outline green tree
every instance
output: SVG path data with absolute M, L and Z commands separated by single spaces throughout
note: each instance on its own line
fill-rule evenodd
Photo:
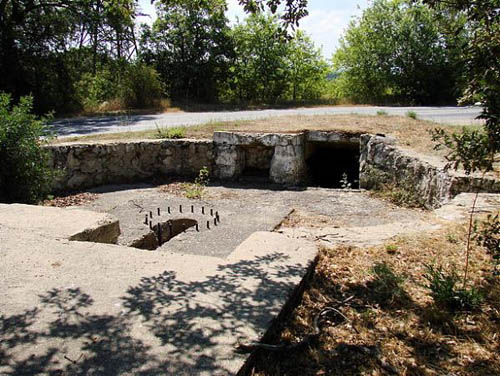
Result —
M 319 99 L 325 91 L 326 79 L 329 70 L 329 66 L 323 58 L 320 49 L 316 48 L 310 37 L 300 30 L 298 30 L 290 41 L 287 57 L 289 68 L 289 95 L 293 101 Z
M 375 0 L 371 6 L 365 10 L 360 18 L 351 22 L 333 58 L 334 68 L 340 73 L 339 86 L 343 95 L 357 102 L 396 102 L 418 104 L 435 104 L 452 102 L 461 94 L 463 87 L 463 63 L 461 46 L 467 39 L 467 30 L 464 26 L 466 21 L 462 15 L 450 12 L 445 13 L 430 9 L 421 3 L 412 3 L 405 0 Z
M 467 18 L 471 36 L 468 41 L 465 51 L 465 64 L 468 81 L 468 87 L 465 99 L 479 97 L 483 106 L 483 111 L 480 117 L 486 120 L 484 130 L 472 132 L 465 131 L 461 134 L 456 133 L 451 137 L 444 137 L 444 141 L 451 149 L 450 160 L 457 165 L 474 166 L 469 171 L 480 170 L 493 170 L 495 159 L 500 151 L 500 28 L 500 0 L 451 0 L 447 1 L 435 0 L 425 0 L 434 8 L 441 8 L 464 12 Z
M 288 71 L 287 58 L 289 46 L 287 40 L 281 32 L 276 16 L 256 14 L 247 18 L 243 23 L 239 23 L 233 28 L 232 33 L 235 49 L 235 58 L 232 68 L 233 77 L 231 85 L 232 89 L 232 97 L 236 97 L 240 101 L 247 101 L 273 103 L 283 96 L 287 89 L 288 83 Z
M 272 14 L 276 14 L 280 5 L 284 5 L 281 13 L 281 17 L 282 22 L 285 27 L 291 26 L 293 27 L 298 26 L 300 19 L 308 15 L 307 6 L 308 0 L 239 0 L 239 4 L 243 6 L 245 11 L 248 13 L 254 14 L 261 13 L 267 10 L 271 11 Z M 211 0 L 161 0 L 161 2 L 167 5 L 179 5 L 190 6 L 194 4 L 203 5 L 209 4 Z M 155 0 L 151 0 L 152 4 Z
M 81 75 L 87 72 L 95 73 L 101 65 L 115 59 L 130 58 L 133 51 L 134 39 L 133 29 L 135 8 L 135 0 L 57 0 L 29 0 L 25 1 L 9 0 L 0 0 L 0 90 L 11 93 L 15 102 L 23 95 L 32 94 L 34 99 L 34 107 L 37 112 L 46 112 L 53 109 L 61 112 L 74 110 L 79 106 L 74 84 L 80 80 Z
M 0 202 L 19 202 L 34 203 L 43 198 L 49 192 L 54 173 L 48 166 L 49 156 L 48 151 L 42 148 L 43 141 L 42 137 L 48 135 L 44 119 L 40 120 L 32 113 L 32 98 L 23 96 L 17 105 L 11 106 L 11 96 L 0 92 Z
M 229 69 L 229 62 L 233 52 L 229 32 L 228 22 L 225 16 L 226 4 L 224 0 L 211 0 L 206 2 L 192 1 L 185 5 L 172 4 L 158 4 L 157 9 L 158 17 L 153 26 L 144 25 L 141 37 L 141 59 L 148 64 L 155 66 L 166 85 L 169 97 L 173 99 L 187 102 L 194 100 L 201 102 L 213 102 L 217 100 L 221 89 L 227 80 Z

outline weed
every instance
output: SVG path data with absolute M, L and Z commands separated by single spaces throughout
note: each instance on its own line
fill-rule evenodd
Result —
M 459 240 L 457 238 L 454 234 L 448 233 L 446 237 L 447 237 L 447 241 L 450 243 L 454 244 L 458 244 Z
M 387 244 L 385 248 L 387 252 L 387 253 L 392 254 L 396 253 L 398 249 L 398 246 L 393 244 L 388 244 L 388 246 Z
M 474 227 L 474 238 L 479 246 L 483 246 L 492 257 L 493 265 L 493 274 L 500 277 L 500 227 L 499 212 L 495 215 L 488 215 L 486 219 L 479 224 L 479 230 L 477 222 Z
M 379 110 L 376 112 L 377 116 L 386 116 L 389 114 L 384 110 Z
M 467 310 L 475 310 L 479 308 L 483 300 L 481 293 L 473 286 L 469 288 L 463 287 L 457 287 L 460 278 L 453 269 L 450 273 L 446 273 L 441 266 L 435 268 L 433 265 L 425 264 L 426 272 L 423 276 L 430 284 L 423 286 L 431 291 L 431 296 L 438 307 L 447 309 L 453 312 Z
M 417 120 L 418 117 L 416 112 L 414 111 L 408 111 L 406 114 L 406 116 L 414 120 Z
M 186 183 L 181 186 L 185 192 L 185 196 L 189 199 L 199 199 L 203 197 L 205 189 L 209 181 L 209 171 L 205 165 L 200 171 L 194 183 Z
M 400 301 L 407 296 L 402 286 L 405 280 L 403 276 L 397 274 L 384 262 L 380 263 L 375 263 L 370 270 L 374 277 L 373 284 L 374 292 L 378 297 L 380 301 L 386 301 L 393 302 L 396 300 Z
M 186 129 L 185 127 L 178 127 L 164 128 L 160 128 L 157 124 L 156 127 L 156 138 L 165 139 L 180 139 L 185 137 Z
M 203 166 L 200 170 L 198 176 L 195 180 L 195 184 L 201 186 L 206 187 L 209 181 L 209 171 L 207 167 L 205 166 Z

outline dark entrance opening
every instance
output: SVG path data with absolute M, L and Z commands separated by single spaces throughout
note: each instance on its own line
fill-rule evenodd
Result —
M 268 181 L 269 179 L 271 161 L 273 156 L 274 148 L 261 145 L 246 145 L 243 146 L 245 161 L 244 168 L 241 175 L 243 179 L 248 178 L 252 181 Z
M 321 142 L 308 142 L 306 146 L 306 161 L 308 169 L 308 173 L 309 185 L 327 188 L 359 188 L 359 160 L 360 156 L 359 147 L 359 143 L 337 142 L 339 143 Z

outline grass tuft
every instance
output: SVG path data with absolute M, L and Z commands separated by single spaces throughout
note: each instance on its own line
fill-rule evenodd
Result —
M 185 138 L 186 134 L 186 128 L 184 127 L 164 127 L 162 128 L 157 125 L 156 128 L 156 138 L 163 139 L 178 139 Z
M 407 117 L 413 119 L 413 120 L 417 120 L 418 118 L 417 113 L 414 111 L 408 111 L 406 114 Z

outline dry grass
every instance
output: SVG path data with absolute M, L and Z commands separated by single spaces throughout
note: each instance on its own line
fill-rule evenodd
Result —
M 471 267 L 471 282 L 480 287 L 486 298 L 479 312 L 453 313 L 435 307 L 427 289 L 423 287 L 424 263 L 442 264 L 448 271 L 455 266 L 460 271 L 463 265 L 466 229 L 465 225 L 453 225 L 441 231 L 412 237 L 400 238 L 388 244 L 366 249 L 347 247 L 321 250 L 315 273 L 304 294 L 302 302 L 294 311 L 289 319 L 277 329 L 273 343 L 296 341 L 311 333 L 313 317 L 330 302 L 341 301 L 351 296 L 355 297 L 340 309 L 349 321 L 342 320 L 339 316 L 333 317 L 323 323 L 318 341 L 306 350 L 283 353 L 259 352 L 254 366 L 253 375 L 383 375 L 388 374 L 413 375 L 500 375 L 500 281 L 490 279 L 491 263 L 484 250 L 478 247 L 473 249 Z M 385 262 L 396 274 L 405 277 L 400 294 L 389 299 L 378 291 L 374 275 L 370 271 L 375 262 Z
M 211 138 L 215 131 L 241 131 L 264 132 L 296 132 L 304 130 L 334 130 L 361 133 L 381 133 L 392 136 L 398 139 L 401 146 L 423 153 L 436 156 L 429 132 L 438 126 L 451 131 L 457 131 L 457 127 L 441 125 L 431 122 L 411 119 L 407 117 L 395 116 L 332 115 L 318 115 L 316 116 L 290 116 L 248 121 L 224 122 L 214 122 L 198 126 L 186 128 L 185 134 L 186 138 Z M 65 142 L 76 142 L 149 139 L 157 138 L 157 130 L 109 134 L 67 138 L 55 141 L 56 143 Z

